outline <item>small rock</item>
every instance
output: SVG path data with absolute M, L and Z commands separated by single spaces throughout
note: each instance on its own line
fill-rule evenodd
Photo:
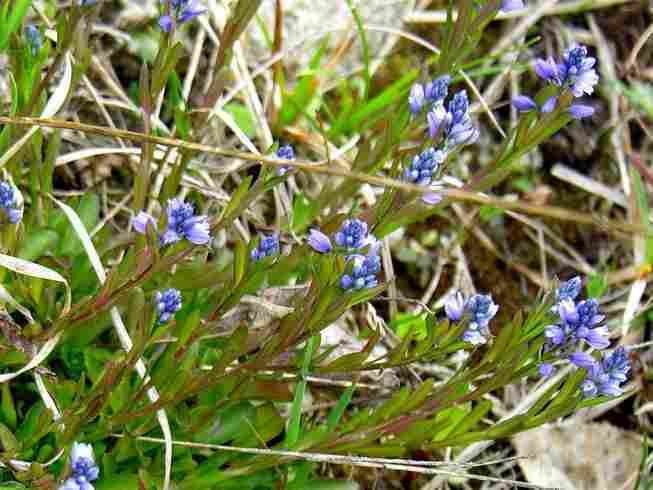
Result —
M 519 464 L 529 482 L 540 486 L 570 490 L 610 490 L 619 489 L 630 490 L 634 484 L 641 456 L 641 440 L 637 434 L 619 429 L 607 423 L 581 423 L 577 422 L 555 427 L 543 427 L 522 433 L 513 438 L 513 443 L 520 457 Z

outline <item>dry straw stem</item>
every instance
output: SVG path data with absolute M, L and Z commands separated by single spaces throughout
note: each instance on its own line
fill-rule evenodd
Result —
M 516 488 L 526 488 L 542 490 L 556 490 L 536 485 L 519 481 L 486 476 L 463 472 L 448 470 L 437 469 L 436 466 L 449 467 L 475 467 L 498 463 L 496 461 L 472 464 L 460 464 L 445 462 L 380 458 L 376 458 L 319 453 L 302 452 L 255 448 L 249 448 L 179 441 L 173 441 L 173 445 L 201 449 L 208 449 L 250 454 L 255 454 L 267 456 L 277 456 L 290 460 L 300 460 L 317 462 L 321 463 L 338 464 L 403 471 L 425 474 L 435 474 L 447 477 L 466 478 L 483 481 L 508 484 L 512 485 Z M 145 442 L 164 443 L 164 439 L 141 436 L 134 439 Z M 130 437 L 121 434 L 112 434 L 113 437 L 119 438 Z
M 150 143 L 220 156 L 256 162 L 277 167 L 288 166 L 307 172 L 351 179 L 370 184 L 401 189 L 410 192 L 421 193 L 428 192 L 428 189 L 412 184 L 393 179 L 340 169 L 327 166 L 328 161 L 324 160 L 318 162 L 286 161 L 245 152 L 224 149 L 208 145 L 171 138 L 148 135 L 141 133 L 48 118 L 14 117 L 0 116 L 0 124 L 10 124 L 67 129 L 146 143 Z M 600 227 L 609 232 L 637 233 L 646 235 L 650 232 L 642 225 L 628 223 L 597 217 L 555 206 L 540 206 L 483 195 L 470 191 L 455 189 L 449 189 L 442 192 L 448 200 L 493 206 L 502 209 L 522 212 L 528 214 Z

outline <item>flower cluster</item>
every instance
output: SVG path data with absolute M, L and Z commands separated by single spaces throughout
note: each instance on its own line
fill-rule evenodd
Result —
M 168 201 L 166 212 L 167 216 L 167 227 L 163 234 L 159 236 L 161 243 L 165 245 L 175 243 L 185 238 L 192 243 L 198 245 L 202 245 L 208 243 L 210 239 L 210 232 L 209 228 L 208 217 L 204 215 L 196 216 L 192 205 L 175 198 Z M 142 210 L 132 221 L 132 226 L 138 233 L 145 234 L 148 226 L 152 226 L 156 230 L 157 226 L 153 217 Z
M 254 261 L 258 261 L 262 259 L 276 255 L 279 253 L 279 238 L 277 234 L 267 235 L 263 235 L 260 240 L 258 246 L 251 251 L 251 259 Z
M 575 277 L 565 282 L 561 283 L 555 294 L 556 303 L 551 310 L 558 318 L 556 323 L 545 328 L 546 341 L 544 347 L 544 353 L 553 353 L 555 357 L 567 360 L 576 367 L 587 369 L 587 374 L 581 388 L 584 397 L 590 398 L 599 395 L 617 396 L 622 393 L 621 384 L 626 381 L 630 366 L 626 350 L 620 347 L 610 354 L 603 354 L 602 359 L 598 360 L 589 352 L 581 350 L 583 344 L 589 345 L 592 349 L 603 350 L 609 346 L 608 331 L 606 326 L 601 324 L 606 317 L 599 311 L 598 302 L 594 299 L 576 300 L 580 294 L 582 282 L 580 277 Z M 542 362 L 539 367 L 540 375 L 547 377 L 554 373 L 554 366 L 549 362 Z
M 295 160 L 295 155 L 293 146 L 288 144 L 289 145 L 284 145 L 280 146 L 276 153 L 276 157 L 281 160 Z M 290 166 L 282 166 L 277 168 L 277 176 L 282 176 L 286 174 L 291 168 Z
M 170 288 L 163 291 L 157 291 L 154 296 L 154 300 L 156 305 L 156 309 L 159 316 L 158 319 L 158 323 L 161 324 L 168 322 L 174 315 L 177 312 L 182 308 L 182 297 L 180 291 L 174 288 Z
M 413 160 L 409 167 L 404 170 L 404 180 L 418 185 L 429 186 L 434 181 L 434 176 L 438 171 L 446 156 L 442 150 L 437 150 L 433 148 L 429 148 L 413 158 Z
M 463 340 L 474 345 L 485 344 L 491 335 L 489 328 L 489 323 L 495 316 L 499 308 L 494 302 L 491 295 L 474 294 L 466 300 L 462 293 L 458 291 L 445 300 L 445 312 L 449 320 L 456 323 L 466 319 L 470 321 L 463 335 Z
M 6 216 L 10 223 L 15 224 L 21 220 L 23 211 L 18 199 L 17 192 L 13 185 L 6 181 L 0 180 L 0 209 Z
M 541 107 L 542 113 L 549 113 L 555 110 L 560 94 L 564 91 L 570 91 L 575 99 L 592 94 L 599 79 L 595 69 L 596 59 L 588 55 L 587 47 L 576 45 L 566 50 L 563 56 L 563 60 L 559 62 L 552 58 L 536 60 L 534 66 L 535 71 L 540 78 L 549 83 L 560 88 L 560 92 L 547 99 Z M 514 107 L 522 112 L 536 110 L 539 105 L 529 96 L 522 95 L 513 98 L 512 102 Z M 580 104 L 571 104 L 568 109 L 571 116 L 577 120 L 594 115 L 594 108 L 588 105 Z
M 335 248 L 327 235 L 315 229 L 311 230 L 307 242 L 311 248 L 320 253 L 329 253 L 335 250 L 345 253 L 348 270 L 341 276 L 340 285 L 345 291 L 376 287 L 378 283 L 377 276 L 381 270 L 381 261 L 378 254 L 380 245 L 377 239 L 371 234 L 367 223 L 358 219 L 347 219 L 342 224 L 340 228 L 334 235 Z M 360 253 L 367 247 L 367 254 Z
M 165 5 L 170 4 L 170 12 L 160 17 L 159 21 L 159 25 L 163 31 L 170 32 L 174 25 L 184 23 L 206 12 L 208 10 L 197 0 L 161 0 L 161 3 Z
M 92 445 L 74 442 L 71 452 L 70 459 L 72 474 L 59 488 L 59 490 L 94 490 L 94 486 L 90 482 L 97 480 L 99 473 L 99 469 L 95 462 L 93 452 Z
M 449 153 L 456 147 L 471 144 L 477 140 L 479 135 L 478 127 L 473 123 L 469 111 L 469 100 L 465 90 L 458 91 L 446 105 L 445 103 L 449 92 L 450 76 L 444 75 L 424 85 L 417 83 L 412 86 L 408 99 L 409 107 L 412 114 L 418 116 L 426 107 L 429 135 L 434 145 L 415 156 L 409 166 L 404 170 L 403 178 L 408 182 L 429 188 L 431 192 L 425 193 L 421 200 L 428 204 L 437 204 L 441 199 L 439 192 L 443 187 L 442 181 L 436 179 L 442 165 Z
M 619 347 L 610 354 L 604 354 L 601 361 L 594 361 L 586 368 L 588 372 L 585 379 L 581 385 L 581 390 L 585 398 L 593 398 L 599 395 L 612 396 L 619 396 L 623 394 L 622 384 L 627 380 L 631 367 L 627 351 L 623 347 Z
M 348 258 L 352 263 L 351 272 L 343 274 L 340 280 L 340 285 L 343 290 L 359 290 L 365 288 L 372 288 L 378 286 L 378 281 L 377 276 L 381 269 L 381 260 L 378 255 L 372 254 L 367 256 L 359 255 L 353 255 Z
M 575 277 L 562 283 L 556 292 L 556 303 L 551 310 L 558 316 L 557 322 L 545 328 L 546 342 L 544 348 L 546 352 L 553 352 L 559 357 L 567 358 L 573 363 L 584 368 L 585 354 L 579 350 L 583 342 L 596 349 L 604 349 L 609 346 L 607 326 L 601 324 L 606 317 L 600 313 L 598 303 L 594 298 L 575 302 L 580 293 L 581 285 L 581 277 Z M 540 371 L 546 375 L 552 373 L 552 367 L 546 364 L 540 367 Z

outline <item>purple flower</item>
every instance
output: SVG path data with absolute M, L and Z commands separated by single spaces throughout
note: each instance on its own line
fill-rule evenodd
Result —
M 19 222 L 22 218 L 23 211 L 18 199 L 17 192 L 13 185 L 8 182 L 9 181 L 0 180 L 0 209 L 7 217 L 10 223 L 15 224 Z
M 251 257 L 253 261 L 258 261 L 262 259 L 276 255 L 279 253 L 279 238 L 277 234 L 273 234 L 266 236 L 262 236 L 260 241 L 257 247 L 251 251 Z
M 448 75 L 444 75 L 426 84 L 424 94 L 427 100 L 433 104 L 441 103 L 448 95 L 448 89 L 451 79 Z
M 461 320 L 465 311 L 465 299 L 463 295 L 459 290 L 453 294 L 449 296 L 446 300 L 444 304 L 444 308 L 448 319 L 453 322 L 457 322 Z
M 148 226 L 152 226 L 156 231 L 157 225 L 155 219 L 149 214 L 141 210 L 136 216 L 132 218 L 131 224 L 135 231 L 142 234 L 146 234 Z
M 466 90 L 461 90 L 454 95 L 453 99 L 449 102 L 448 111 L 445 121 L 447 125 L 445 130 L 446 140 L 446 144 L 452 146 L 472 144 L 478 139 L 479 131 L 472 121 L 469 112 L 469 102 Z
M 556 302 L 558 303 L 564 300 L 575 300 L 580 293 L 581 288 L 582 284 L 582 280 L 580 276 L 576 276 L 566 281 L 561 283 L 559 287 L 556 292 Z
M 428 205 L 434 205 L 439 204 L 442 200 L 443 199 L 442 194 L 441 194 L 437 192 L 428 192 L 423 194 L 421 198 L 422 202 L 423 202 Z M 434 188 L 434 186 L 431 187 Z
M 599 313 L 597 300 L 591 299 L 582 301 L 577 304 L 571 299 L 564 299 L 557 304 L 557 311 L 561 321 L 557 324 L 548 326 L 545 330 L 545 335 L 547 339 L 546 350 L 562 349 L 567 352 L 574 349 L 582 340 L 595 349 L 603 349 L 609 346 L 607 327 L 598 325 L 604 320 L 605 316 Z
M 425 101 L 425 97 L 424 88 L 421 84 L 415 83 L 411 88 L 408 100 L 410 110 L 413 115 L 419 114 L 423 107 Z
M 494 303 L 491 295 L 474 294 L 468 301 L 465 308 L 471 313 L 471 323 L 476 325 L 485 327 L 498 311 L 499 307 L 498 305 Z
M 204 215 L 199 216 L 195 216 L 193 206 L 178 199 L 174 198 L 168 201 L 167 212 L 168 219 L 167 224 L 167 228 L 163 236 L 162 241 L 164 244 L 168 244 L 177 242 L 184 238 L 197 245 L 207 244 L 210 239 L 210 235 L 208 217 Z
M 427 186 L 431 184 L 434 174 L 439 170 L 440 166 L 444 161 L 446 157 L 446 153 L 441 150 L 437 150 L 431 147 L 414 157 L 410 166 L 404 170 L 403 176 L 406 181 L 420 185 Z
M 70 460 L 72 475 L 65 481 L 63 485 L 59 487 L 59 490 L 92 490 L 95 488 L 89 482 L 94 481 L 99 477 L 99 469 L 95 462 L 92 447 L 88 444 L 74 442 L 71 451 Z
M 559 79 L 559 74 L 558 65 L 552 57 L 547 58 L 549 59 L 537 59 L 534 63 L 534 68 L 538 76 L 542 79 L 546 81 L 554 83 L 560 86 Z
M 522 0 L 503 0 L 502 3 L 501 7 L 501 11 L 505 12 L 505 13 L 525 8 L 525 6 Z
M 32 56 L 36 56 L 42 47 L 43 45 L 43 38 L 39 30 L 36 26 L 29 24 L 25 29 L 25 35 L 29 43 L 31 48 L 31 52 Z
M 579 104 L 574 104 L 569 107 L 569 113 L 574 119 L 579 120 L 585 118 L 590 117 L 594 114 L 595 110 L 592 106 L 585 105 Z
M 441 103 L 435 105 L 433 109 L 427 114 L 427 120 L 429 128 L 429 134 L 431 139 L 435 139 L 438 135 L 443 124 L 447 118 L 447 112 Z
M 571 47 L 565 51 L 562 63 L 557 63 L 552 57 L 546 60 L 542 59 L 537 59 L 534 66 L 537 74 L 541 78 L 562 88 L 569 88 L 575 97 L 580 97 L 585 94 L 589 95 L 593 93 L 594 87 L 598 82 L 599 78 L 594 68 L 596 62 L 595 58 L 588 56 L 587 48 L 579 45 Z
M 594 365 L 596 361 L 593 356 L 585 352 L 581 351 L 577 351 L 572 354 L 569 357 L 570 362 L 576 366 L 582 368 L 589 368 Z
M 543 113 L 550 113 L 554 111 L 556 107 L 558 98 L 557 96 L 551 96 L 546 100 L 541 109 Z
M 627 352 L 623 347 L 619 347 L 610 354 L 604 354 L 602 360 L 589 366 L 587 375 L 581 386 L 581 390 L 585 398 L 592 398 L 598 395 L 615 396 L 619 396 L 624 393 L 621 385 L 627 380 L 631 367 Z
M 197 0 L 170 0 L 170 5 L 171 11 L 160 18 L 159 23 L 160 27 L 166 32 L 170 32 L 176 23 L 180 24 L 188 21 L 206 12 L 207 9 Z M 168 0 L 161 0 L 161 3 L 166 4 Z
M 311 229 L 309 235 L 307 242 L 310 247 L 317 252 L 322 253 L 328 253 L 332 251 L 332 245 L 330 240 L 328 236 L 316 229 Z
M 335 234 L 334 239 L 336 246 L 352 250 L 357 250 L 369 245 L 374 246 L 377 241 L 375 237 L 369 233 L 367 222 L 355 218 L 345 220 L 341 226 L 340 230 Z
M 372 288 L 378 286 L 378 281 L 377 276 L 381 269 L 381 261 L 379 256 L 375 254 L 371 254 L 366 256 L 358 255 L 349 256 L 348 260 L 353 262 L 352 268 L 350 273 L 346 273 L 341 276 L 340 283 L 341 288 L 346 291 L 356 291 L 365 288 Z
M 546 378 L 551 376 L 555 371 L 555 370 L 554 366 L 550 363 L 544 362 L 543 364 L 542 362 L 538 368 L 538 371 L 541 377 Z
M 182 305 L 182 297 L 180 291 L 174 288 L 170 288 L 163 291 L 164 292 L 157 291 L 154 296 L 157 311 L 159 315 L 158 322 L 160 324 L 166 323 L 173 317 L 175 313 L 181 309 Z
M 518 111 L 523 112 L 528 112 L 537 109 L 537 105 L 534 100 L 530 97 L 524 95 L 520 95 L 512 98 L 512 104 Z
M 493 301 L 491 295 L 487 295 L 475 294 L 467 301 L 466 310 L 470 315 L 471 319 L 468 328 L 463 335 L 463 340 L 476 345 L 487 343 L 488 339 L 491 335 L 488 326 L 489 322 L 496 314 L 499 308 Z
M 474 294 L 466 302 L 461 292 L 457 292 L 449 297 L 445 303 L 445 312 L 450 321 L 454 322 L 458 322 L 467 314 L 470 321 L 468 327 L 463 335 L 463 340 L 474 345 L 485 344 L 491 335 L 488 326 L 490 321 L 497 313 L 499 306 L 494 303 L 491 295 Z
M 564 62 L 560 67 L 562 76 L 566 83 L 571 85 L 572 91 L 575 97 L 580 97 L 585 94 L 590 95 L 593 93 L 594 87 L 599 81 L 598 75 L 594 69 L 596 62 L 595 58 L 587 56 L 588 52 L 586 47 L 579 45 L 572 47 L 565 51 L 563 58 Z
M 295 160 L 295 155 L 293 145 L 286 145 L 280 146 L 276 153 L 276 158 L 283 160 Z M 291 166 L 282 166 L 277 168 L 277 176 L 282 176 L 292 168 Z

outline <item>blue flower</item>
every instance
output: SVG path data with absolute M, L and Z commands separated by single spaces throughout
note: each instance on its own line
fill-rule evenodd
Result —
M 458 292 L 449 297 L 445 303 L 445 311 L 450 321 L 454 322 L 458 322 L 465 316 L 469 316 L 469 325 L 463 335 L 463 340 L 476 345 L 485 344 L 491 335 L 488 327 L 489 323 L 495 316 L 499 308 L 494 302 L 491 295 L 474 294 L 466 302 L 461 292 Z
M 431 147 L 414 157 L 410 166 L 404 170 L 403 176 L 406 181 L 420 185 L 427 186 L 431 184 L 435 173 L 439 170 L 441 164 L 444 162 L 446 155 L 442 150 L 437 150 Z
M 158 322 L 160 324 L 166 323 L 173 317 L 175 313 L 181 309 L 182 305 L 182 297 L 180 291 L 174 288 L 170 288 L 163 291 L 157 291 L 154 296 L 157 311 L 159 315 Z
M 341 276 L 340 283 L 341 288 L 346 291 L 357 290 L 376 287 L 378 284 L 377 276 L 381 269 L 381 260 L 379 256 L 375 254 L 371 254 L 366 256 L 358 255 L 349 256 L 348 260 L 353 262 L 352 268 L 350 273 L 346 273 Z
M 448 94 L 448 88 L 450 84 L 451 80 L 450 76 L 444 75 L 426 84 L 424 95 L 428 101 L 434 104 L 442 103 Z
M 332 251 L 332 245 L 330 240 L 328 236 L 316 229 L 311 229 L 309 235 L 307 242 L 310 247 L 317 252 L 322 253 L 328 253 Z
M 418 114 L 422 110 L 425 100 L 425 93 L 424 88 L 420 83 L 415 83 L 411 88 L 408 100 L 409 104 L 409 108 L 412 114 L 414 115 Z
M 445 114 L 442 106 L 437 104 L 428 116 L 429 132 L 433 139 L 441 132 L 444 134 L 445 142 L 445 147 L 471 144 L 477 140 L 479 135 L 479 129 L 473 124 L 469 111 L 469 102 L 466 90 L 461 90 L 455 94 L 449 103 L 448 110 Z
M 195 244 L 200 245 L 208 243 L 210 236 L 208 217 L 203 215 L 195 217 L 193 205 L 174 198 L 168 201 L 167 212 L 167 228 L 162 238 L 163 244 L 169 244 L 177 242 L 184 238 Z
M 520 95 L 512 98 L 512 104 L 518 111 L 523 112 L 528 112 L 537 109 L 537 105 L 535 101 L 530 97 L 524 95 Z
M 461 320 L 465 311 L 465 307 L 466 303 L 465 299 L 463 295 L 459 290 L 446 299 L 444 306 L 445 312 L 449 320 L 453 322 L 457 322 Z
M 598 83 L 599 78 L 594 68 L 596 63 L 596 59 L 587 55 L 587 48 L 579 45 L 571 47 L 565 51 L 562 63 L 557 63 L 553 58 L 536 60 L 535 65 L 535 71 L 541 78 L 562 88 L 569 88 L 575 97 L 580 97 L 586 94 L 591 95 L 594 90 L 594 86 Z
M 566 300 L 575 300 L 580 293 L 581 288 L 582 284 L 582 280 L 580 276 L 576 276 L 566 281 L 561 283 L 556 292 L 556 303 Z
M 556 107 L 557 103 L 558 97 L 554 95 L 548 98 L 543 105 L 541 109 L 543 113 L 550 113 L 554 111 Z
M 584 300 L 576 304 L 570 299 L 566 299 L 559 302 L 557 309 L 561 321 L 557 324 L 548 326 L 545 330 L 545 336 L 547 340 L 546 348 L 549 350 L 560 349 L 567 351 L 574 348 L 583 340 L 595 349 L 603 349 L 609 346 L 607 327 L 598 325 L 604 320 L 605 316 L 600 313 L 597 301 L 593 299 Z
M 615 396 L 620 396 L 623 392 L 622 384 L 627 380 L 631 367 L 627 352 L 623 347 L 619 347 L 610 354 L 604 354 L 602 360 L 591 365 L 588 369 L 587 375 L 580 387 L 584 397 L 588 398 L 592 398 L 598 395 Z
M 140 211 L 136 216 L 131 219 L 131 224 L 135 231 L 142 234 L 146 234 L 148 226 L 151 226 L 156 232 L 157 225 L 154 217 L 144 211 Z
M 92 445 L 74 442 L 71 451 L 70 459 L 72 474 L 58 490 L 92 490 L 95 488 L 89 482 L 94 481 L 99 477 L 99 469 L 95 462 L 93 452 Z
M 294 160 L 295 156 L 294 149 L 292 145 L 284 145 L 280 146 L 276 153 L 276 157 L 282 160 Z M 283 176 L 287 171 L 292 168 L 289 166 L 282 166 L 277 168 L 277 172 L 276 172 L 278 176 Z
M 592 106 L 580 104 L 574 104 L 569 107 L 569 112 L 573 119 L 579 120 L 584 118 L 591 117 L 595 113 L 595 109 Z
M 32 25 L 28 25 L 25 29 L 25 35 L 31 47 L 32 56 L 36 56 L 42 47 L 43 45 L 43 38 L 40 32 L 36 26 Z
M 210 230 L 207 216 L 203 215 L 195 216 L 193 205 L 184 202 L 176 198 L 169 200 L 166 211 L 167 217 L 167 224 L 166 231 L 159 238 L 163 245 L 175 243 L 185 238 L 196 245 L 202 245 L 208 243 L 210 239 Z M 132 218 L 131 224 L 135 231 L 144 235 L 149 225 L 157 231 L 157 224 L 154 217 L 144 211 L 140 211 L 136 216 Z
M 554 367 L 551 363 L 544 362 L 539 365 L 538 370 L 539 373 L 541 377 L 546 378 L 550 376 L 555 372 L 555 368 Z
M 462 339 L 475 345 L 486 343 L 490 335 L 488 326 L 489 322 L 497 313 L 499 306 L 494 303 L 491 295 L 487 295 L 475 294 L 467 300 L 466 311 L 471 315 L 471 320 L 468 328 L 463 335 Z
M 358 250 L 368 245 L 374 245 L 377 241 L 375 237 L 369 233 L 368 227 L 367 223 L 361 220 L 355 218 L 353 219 L 348 219 L 343 222 L 339 231 L 335 234 L 334 239 L 336 245 L 350 250 Z
M 258 246 L 251 251 L 251 257 L 253 261 L 258 261 L 264 258 L 273 256 L 279 254 L 279 238 L 277 234 L 274 234 L 266 236 L 262 236 Z
M 522 0 L 503 0 L 501 6 L 501 11 L 505 12 L 505 13 L 525 8 L 525 6 Z
M 19 222 L 22 218 L 23 210 L 22 212 L 22 207 L 19 203 L 16 190 L 9 182 L 0 180 L 0 209 L 7 217 L 10 223 L 15 224 Z
M 159 24 L 163 31 L 170 32 L 176 23 L 180 24 L 188 21 L 206 12 L 208 10 L 197 0 L 170 0 L 170 4 L 171 12 L 162 16 L 159 20 Z M 167 4 L 168 0 L 160 0 L 164 5 Z

